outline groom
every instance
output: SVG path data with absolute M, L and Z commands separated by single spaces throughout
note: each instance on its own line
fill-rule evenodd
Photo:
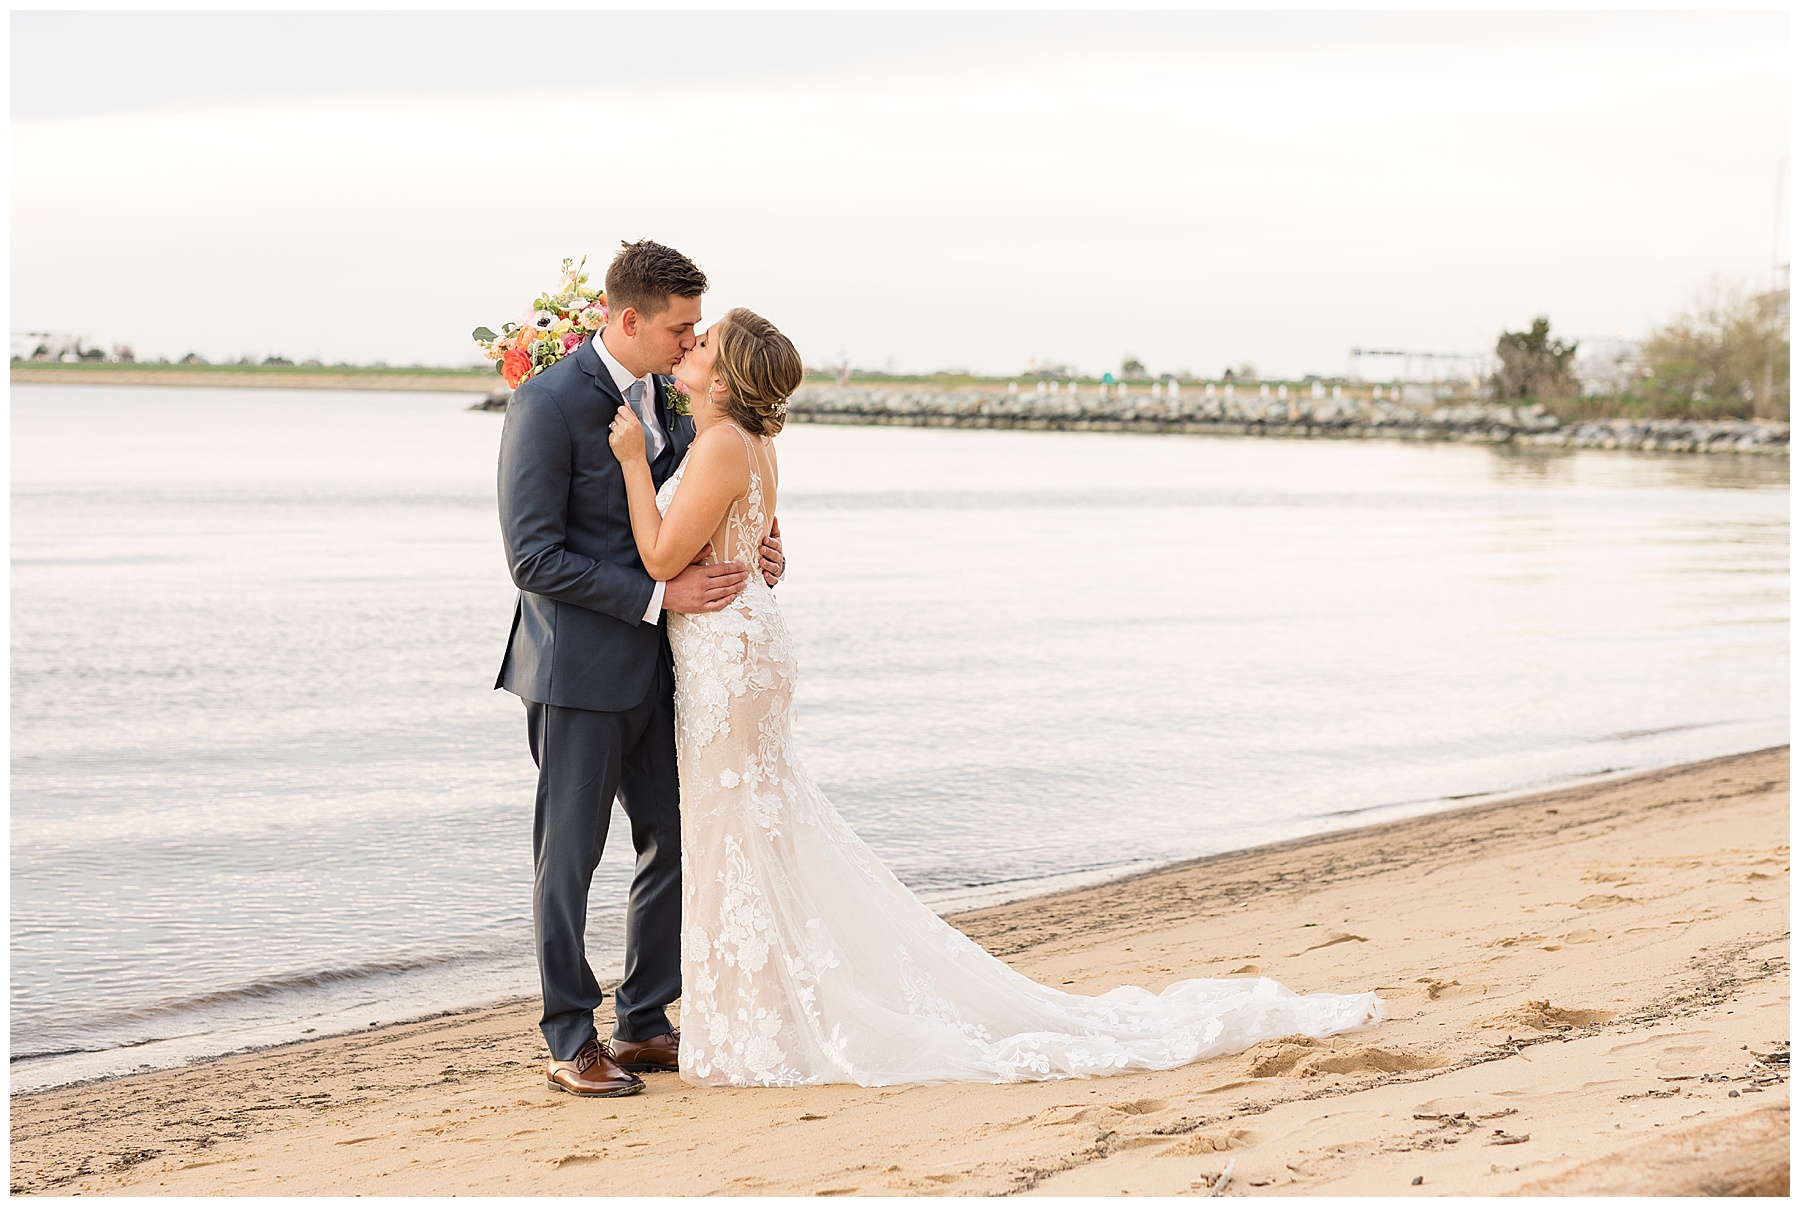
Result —
M 693 420 L 669 410 L 666 375 L 696 342 L 706 277 L 689 259 L 669 247 L 645 240 L 625 245 L 605 274 L 609 323 L 596 337 L 516 389 L 506 413 L 499 454 L 499 516 L 511 576 L 521 592 L 497 686 L 520 696 L 525 703 L 530 749 L 538 768 L 534 833 L 534 920 L 551 1086 L 583 1096 L 619 1096 L 643 1089 L 636 1072 L 676 1068 L 679 1038 L 664 1009 L 680 995 L 680 830 L 671 655 L 662 614 L 716 612 L 737 599 L 748 577 L 741 564 L 693 565 L 666 583 L 653 582 L 638 559 L 620 468 L 608 445 L 608 426 L 622 404 L 630 405 L 644 426 L 653 480 L 660 486 L 679 464 L 694 436 Z M 629 819 L 638 861 L 628 896 L 624 977 L 616 992 L 613 1045 L 600 1043 L 592 1017 L 604 998 L 584 954 L 589 886 L 604 845 L 615 794 Z M 761 570 L 772 586 L 785 564 L 775 533 L 761 548 Z

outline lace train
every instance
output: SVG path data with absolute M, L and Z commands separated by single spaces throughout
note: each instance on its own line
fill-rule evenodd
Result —
M 1031 982 L 942 920 L 900 883 L 851 830 L 806 772 L 793 748 L 791 725 L 796 672 L 790 638 L 773 594 L 755 573 L 737 604 L 714 614 L 671 616 L 682 803 L 683 967 L 681 1077 L 694 1084 L 735 1086 L 1037 1080 L 1173 1067 L 1294 1033 L 1318 1038 L 1379 1023 L 1383 1008 L 1374 993 L 1301 995 L 1267 978 L 1184 980 L 1157 994 L 1130 985 L 1090 998 Z M 766 526 L 754 451 L 750 492 L 728 518 L 724 555 L 751 563 Z M 679 469 L 657 496 L 665 510 L 682 476 Z

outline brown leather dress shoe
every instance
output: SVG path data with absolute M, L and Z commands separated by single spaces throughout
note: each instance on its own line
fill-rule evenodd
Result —
M 607 1047 L 591 1038 L 570 1061 L 549 1060 L 547 1072 L 551 1088 L 582 1096 L 613 1097 L 637 1093 L 645 1087 L 642 1079 L 621 1067 Z
M 635 1073 L 669 1071 L 678 1071 L 679 1028 L 639 1043 L 621 1040 L 615 1037 L 611 1045 L 615 1058 L 623 1069 Z

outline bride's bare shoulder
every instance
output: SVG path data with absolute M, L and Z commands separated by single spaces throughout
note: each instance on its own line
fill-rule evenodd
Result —
M 747 444 L 741 431 L 733 425 L 721 422 L 717 423 L 698 433 L 692 445 L 696 455 L 703 450 L 709 454 L 716 456 L 722 453 L 730 453 L 738 460 L 745 460 L 747 456 Z
M 712 475 L 724 476 L 730 479 L 742 478 L 747 483 L 749 470 L 747 450 L 741 437 L 729 424 L 718 423 L 699 433 L 691 444 L 689 476 L 696 470 Z

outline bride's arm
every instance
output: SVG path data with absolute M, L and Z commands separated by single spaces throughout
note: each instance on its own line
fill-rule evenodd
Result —
M 749 479 L 747 456 L 740 441 L 731 438 L 721 429 L 708 430 L 694 442 L 681 482 L 666 516 L 659 514 L 655 500 L 656 491 L 644 451 L 642 429 L 634 413 L 622 406 L 608 440 L 621 463 L 634 537 L 646 572 L 658 582 L 672 579 L 688 566 L 711 538 L 733 501 L 747 492 Z

